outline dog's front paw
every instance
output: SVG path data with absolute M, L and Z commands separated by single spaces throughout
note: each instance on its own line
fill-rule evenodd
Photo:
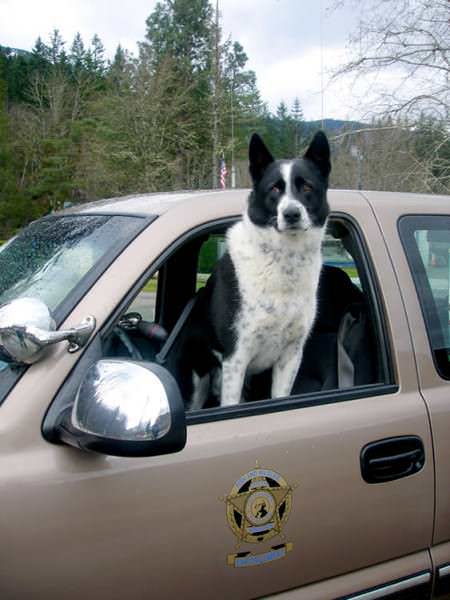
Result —
M 222 396 L 221 398 L 220 405 L 223 407 L 227 407 L 239 405 L 241 402 L 241 398 L 236 398 L 232 396 Z

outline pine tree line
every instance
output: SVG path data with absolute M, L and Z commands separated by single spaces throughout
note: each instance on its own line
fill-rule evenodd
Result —
M 230 171 L 231 156 L 237 161 L 246 159 L 248 137 L 254 129 L 263 132 L 279 155 L 291 155 L 298 147 L 302 116 L 298 100 L 291 115 L 284 105 L 280 110 L 280 118 L 270 115 L 258 92 L 255 73 L 246 68 L 248 58 L 241 44 L 231 39 L 224 40 L 210 0 L 165 0 L 158 3 L 146 22 L 146 34 L 135 57 L 119 46 L 112 61 L 107 60 L 102 42 L 97 34 L 87 46 L 79 33 L 69 46 L 55 29 L 47 42 L 39 37 L 31 53 L 21 53 L 0 46 L 0 238 L 30 218 L 61 207 L 66 203 L 137 192 L 194 188 L 209 188 L 217 184 L 218 157 L 223 155 Z
M 218 185 L 218 160 L 225 158 L 230 179 L 231 161 L 237 166 L 237 185 L 247 185 L 247 147 L 250 134 L 258 130 L 277 158 L 301 155 L 312 129 L 304 121 L 301 104 L 297 98 L 290 108 L 282 101 L 273 115 L 260 97 L 254 72 L 247 68 L 248 58 L 242 45 L 237 40 L 223 39 L 219 18 L 209 0 L 160 0 L 146 21 L 146 34 L 135 57 L 118 45 L 114 58 L 108 61 L 100 38 L 96 34 L 87 45 L 78 33 L 69 46 L 55 29 L 47 41 L 38 38 L 31 54 L 0 47 L 0 240 L 34 217 L 61 207 L 68 202 L 80 202 L 123 194 L 166 190 L 210 188 Z M 335 156 L 332 183 L 348 187 L 437 191 L 448 189 L 450 174 L 450 154 L 448 132 L 444 124 L 424 118 L 418 123 L 383 121 L 372 123 L 367 131 L 339 134 L 334 141 Z

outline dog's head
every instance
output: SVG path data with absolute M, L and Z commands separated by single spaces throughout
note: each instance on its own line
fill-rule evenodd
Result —
M 253 133 L 249 148 L 249 168 L 253 183 L 253 189 L 249 197 L 248 214 L 251 221 L 256 225 L 262 227 L 272 227 L 281 232 L 295 233 L 313 228 L 322 228 L 326 221 L 329 211 L 326 195 L 330 170 L 330 151 L 327 138 L 323 132 L 319 131 L 315 135 L 305 154 L 302 158 L 289 161 L 275 160 L 258 135 Z

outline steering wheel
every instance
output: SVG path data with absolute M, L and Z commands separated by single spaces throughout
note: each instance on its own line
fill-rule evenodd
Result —
M 113 330 L 113 335 L 118 339 L 120 344 L 125 348 L 130 358 L 134 360 L 143 360 L 143 356 L 139 349 L 136 345 L 132 340 L 128 333 L 119 326 L 116 326 Z
M 125 314 L 121 317 L 112 333 L 117 337 L 119 341 L 126 349 L 130 357 L 135 360 L 143 360 L 144 358 L 140 350 L 127 332 L 132 331 L 138 331 L 144 337 L 153 343 L 162 345 L 169 336 L 165 329 L 156 323 L 145 321 L 140 313 L 134 312 Z

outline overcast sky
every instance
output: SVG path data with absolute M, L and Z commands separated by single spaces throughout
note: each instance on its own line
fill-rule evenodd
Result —
M 357 24 L 359 16 L 354 9 L 329 10 L 330 0 L 219 0 L 224 37 L 230 35 L 242 44 L 249 57 L 248 67 L 255 71 L 262 98 L 273 111 L 282 99 L 290 106 L 296 95 L 300 100 L 306 119 L 335 118 L 361 118 L 360 104 L 357 91 L 347 82 L 329 84 L 329 72 L 344 59 L 349 34 Z M 143 40 L 145 33 L 145 21 L 156 4 L 156 0 L 0 0 L 0 44 L 30 51 L 39 35 L 47 42 L 51 30 L 57 27 L 69 47 L 76 32 L 80 33 L 86 45 L 97 32 L 105 47 L 110 58 L 119 44 L 135 54 L 137 41 Z M 324 91 L 322 116 L 322 78 Z M 323 79 L 320 73 L 323 56 Z

